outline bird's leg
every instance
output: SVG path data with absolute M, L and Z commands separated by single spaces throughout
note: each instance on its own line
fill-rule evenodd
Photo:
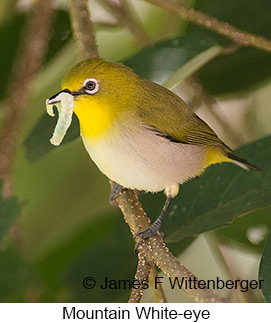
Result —
M 116 198 L 121 192 L 121 191 L 125 189 L 124 187 L 117 183 L 113 182 L 114 184 L 113 188 L 110 194 L 109 201 L 112 206 L 118 206 L 118 205 L 115 199 L 116 199 Z
M 136 244 L 134 249 L 136 250 L 141 242 L 146 239 L 152 236 L 156 233 L 159 232 L 164 216 L 173 198 L 173 196 L 167 196 L 166 202 L 165 203 L 160 214 L 154 223 L 148 228 L 140 231 L 135 234 L 135 236 L 140 236 L 140 239 Z

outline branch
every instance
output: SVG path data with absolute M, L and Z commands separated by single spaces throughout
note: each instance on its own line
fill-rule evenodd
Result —
M 143 47 L 150 44 L 151 40 L 146 34 L 140 23 L 138 22 L 137 18 L 134 13 L 131 9 L 130 6 L 130 2 L 129 4 L 124 0 L 120 0 L 120 6 L 115 3 L 114 3 L 109 0 L 100 0 L 100 1 L 105 8 L 107 8 L 118 21 L 120 23 L 121 23 L 124 27 L 125 25 L 132 35 L 136 38 L 138 45 Z
M 7 98 L 5 106 L 5 114 L 2 121 L 2 127 L 0 145 L 0 177 L 4 182 L 2 195 L 9 198 L 12 194 L 11 179 L 11 172 L 18 139 L 20 126 L 22 122 L 27 104 L 28 97 L 33 79 L 42 64 L 49 37 L 51 24 L 53 13 L 52 0 L 40 0 L 36 2 L 28 21 L 22 32 L 18 53 L 13 65 L 11 80 L 7 89 Z
M 156 281 L 160 281 L 157 278 L 157 273 L 153 264 L 147 262 L 144 253 L 140 252 L 138 254 L 138 261 L 137 272 L 136 272 L 134 280 L 140 283 L 140 285 L 132 289 L 128 303 L 139 303 L 143 295 L 144 289 L 144 282 L 148 281 L 152 288 L 156 301 L 160 303 L 164 303 L 168 301 L 166 301 L 166 297 L 165 295 L 161 284 L 156 284 Z
M 76 40 L 76 46 L 78 50 L 80 59 L 94 58 L 99 57 L 98 48 L 97 49 L 96 39 L 93 32 L 93 26 L 92 22 L 90 18 L 90 12 L 88 8 L 88 0 L 69 0 L 69 6 L 71 22 L 72 22 L 73 34 Z
M 178 278 L 180 281 L 185 278 L 197 279 L 184 265 L 180 263 L 176 257 L 174 257 L 167 247 L 162 238 L 159 234 L 157 234 L 143 241 L 138 248 L 145 256 L 146 261 L 149 263 L 154 264 L 170 277 L 173 279 Z M 116 201 L 124 216 L 125 221 L 128 224 L 133 235 L 137 232 L 148 227 L 150 222 L 139 201 L 135 191 L 128 190 L 124 190 L 117 196 Z M 188 295 L 197 302 L 228 302 L 228 301 L 211 290 L 207 289 L 194 289 L 184 288 Z M 135 237 L 135 240 L 138 241 L 139 237 Z
M 177 15 L 182 19 L 187 20 L 196 24 L 202 26 L 219 34 L 243 46 L 251 46 L 271 53 L 271 40 L 267 39 L 264 37 L 250 33 L 244 31 L 217 19 L 209 15 L 200 12 L 193 9 L 188 8 L 171 0 L 144 0 L 167 10 Z
M 139 282 L 140 285 L 133 288 L 131 292 L 130 297 L 128 302 L 131 303 L 139 303 L 143 294 L 144 290 L 144 282 L 147 282 L 153 265 L 147 262 L 145 256 L 142 252 L 138 252 L 138 261 L 137 272 L 136 272 L 134 280 Z

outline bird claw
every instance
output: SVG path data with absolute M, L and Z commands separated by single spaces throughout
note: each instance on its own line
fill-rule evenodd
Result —
M 115 183 L 113 188 L 110 194 L 109 201 L 112 206 L 118 206 L 118 203 L 116 202 L 116 198 L 125 188 L 119 184 Z
M 141 243 L 145 240 L 151 237 L 157 233 L 159 233 L 162 237 L 162 238 L 164 237 L 164 233 L 161 232 L 160 229 L 161 224 L 154 222 L 151 226 L 145 229 L 138 231 L 134 236 L 134 237 L 138 237 L 139 235 L 140 239 L 136 242 L 134 249 L 134 251 L 136 251 Z

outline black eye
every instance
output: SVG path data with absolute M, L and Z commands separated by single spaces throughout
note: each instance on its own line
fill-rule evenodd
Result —
M 85 89 L 90 90 L 88 91 L 93 91 L 95 89 L 96 85 L 96 83 L 92 81 L 88 81 L 85 85 Z
M 86 93 L 90 94 L 94 94 L 98 92 L 99 88 L 99 83 L 96 79 L 92 78 L 88 78 L 90 79 L 86 79 L 83 84 L 83 87 Z

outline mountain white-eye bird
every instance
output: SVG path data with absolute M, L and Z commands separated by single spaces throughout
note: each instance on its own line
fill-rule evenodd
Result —
M 121 188 L 135 189 L 140 191 L 155 192 L 164 191 L 167 199 L 160 215 L 151 227 L 138 233 L 144 239 L 156 233 L 161 225 L 161 221 L 173 197 L 177 196 L 179 189 L 179 185 L 194 177 L 201 175 L 208 166 L 216 163 L 231 162 L 247 170 L 260 170 L 259 168 L 232 154 L 231 149 L 222 142 L 211 128 L 192 111 L 190 107 L 178 96 L 164 87 L 138 76 L 129 68 L 121 64 L 109 62 L 99 58 L 82 61 L 72 68 L 64 78 L 61 91 L 47 100 L 47 108 L 50 115 L 54 116 L 52 106 L 57 105 L 60 113 L 57 126 L 51 142 L 56 145 L 60 143 L 71 122 L 71 117 L 73 112 L 77 115 L 80 125 L 80 130 L 84 145 L 91 158 L 102 172 L 110 179 L 118 184 L 113 192 L 112 199 L 119 193 Z

